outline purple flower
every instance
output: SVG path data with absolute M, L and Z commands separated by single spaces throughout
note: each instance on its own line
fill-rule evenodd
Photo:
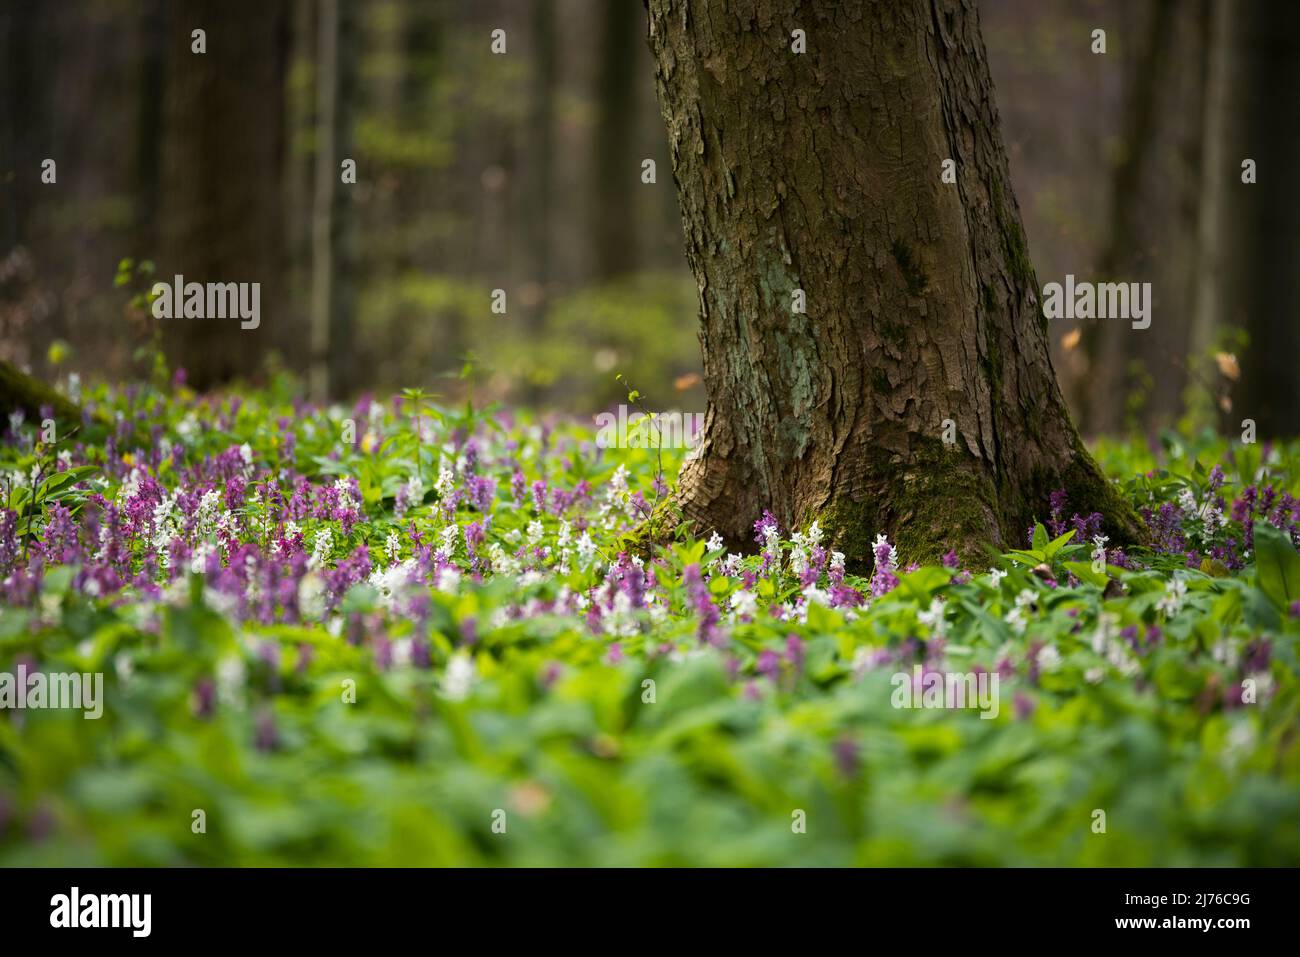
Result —
M 1034 701 L 1022 692 L 1017 692 L 1013 699 L 1014 712 L 1017 718 L 1021 720 L 1025 720 L 1032 716 L 1036 708 Z
M 837 739 L 832 746 L 832 750 L 836 766 L 841 774 L 847 778 L 853 778 L 857 776 L 860 764 L 858 747 L 850 738 L 842 737 Z
M 701 641 L 713 645 L 720 645 L 724 639 L 718 626 L 720 613 L 710 596 L 708 587 L 704 582 L 698 564 L 690 564 L 683 570 L 683 581 L 687 594 L 688 601 L 699 620 L 698 634 Z

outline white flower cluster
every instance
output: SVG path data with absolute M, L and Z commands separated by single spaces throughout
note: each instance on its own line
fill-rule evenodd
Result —
M 1023 635 L 1027 627 L 1036 597 L 1034 591 L 1024 588 L 1015 599 L 1014 607 L 1006 614 L 1005 619 L 1007 623 L 1017 635 Z
M 1187 593 L 1187 585 L 1184 579 L 1174 578 L 1167 583 L 1164 595 L 1156 602 L 1156 610 L 1163 613 L 1170 618 L 1176 616 L 1182 609 Z

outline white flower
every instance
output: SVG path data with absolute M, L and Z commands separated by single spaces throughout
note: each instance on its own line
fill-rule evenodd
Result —
M 1165 593 L 1156 604 L 1156 610 L 1165 613 L 1167 617 L 1174 617 L 1181 611 L 1187 592 L 1187 584 L 1182 578 L 1173 578 L 1166 585 Z
M 362 503 L 355 496 L 350 484 L 345 479 L 338 479 L 334 484 L 334 488 L 338 494 L 340 507 L 349 507 L 359 511 L 362 509 Z
M 540 543 L 544 532 L 542 522 L 533 520 L 527 525 L 527 541 L 530 546 L 535 546 Z
M 202 495 L 197 512 L 197 521 L 201 534 L 208 534 L 212 529 L 221 507 L 221 495 L 214 489 L 210 489 Z
M 521 563 L 507 554 L 499 542 L 491 542 L 488 547 L 488 557 L 493 571 L 501 575 L 517 576 L 522 568 Z
M 1035 593 L 1028 589 L 1023 589 L 1016 598 L 1014 606 L 1005 616 L 1005 620 L 1018 635 L 1023 635 L 1028 624 L 1028 617 L 1032 612 L 1032 607 L 1035 600 Z
M 579 538 L 576 545 L 580 562 L 585 566 L 590 563 L 596 554 L 597 548 L 588 531 L 584 530 L 582 534 Z
M 401 549 L 400 540 L 395 530 L 391 530 L 388 535 L 385 542 L 385 551 L 390 564 L 396 563 L 400 554 Z
M 459 701 L 463 700 L 469 696 L 477 676 L 475 665 L 468 655 L 462 652 L 452 656 L 447 664 L 442 682 L 442 694 L 450 700 Z
M 190 572 L 197 574 L 203 574 L 206 569 L 208 560 L 215 550 L 213 546 L 207 542 L 203 542 L 196 547 L 192 554 L 190 562 Z
M 387 569 L 373 571 L 368 579 L 368 583 L 378 591 L 381 604 L 391 610 L 395 605 L 396 598 L 401 588 L 409 582 L 417 566 L 416 559 L 409 559 L 404 563 L 391 565 Z
M 1211 506 L 1207 511 L 1205 517 L 1205 524 L 1207 532 L 1212 533 L 1226 526 L 1227 521 L 1221 509 L 1216 506 Z
M 436 554 L 444 561 L 449 561 L 454 554 L 461 535 L 459 525 L 453 523 L 441 529 L 440 535 L 442 542 Z
M 246 677 L 246 668 L 242 658 L 235 656 L 226 658 L 219 662 L 216 673 L 216 680 L 218 699 L 226 705 L 237 708 L 242 705 L 242 698 Z
M 1008 572 L 995 568 L 990 568 L 989 571 L 991 587 L 995 589 L 999 588 L 1001 580 L 1007 577 Z
M 1107 644 L 1106 653 L 1107 662 L 1118 670 L 1123 676 L 1130 677 L 1137 673 L 1140 669 L 1139 663 L 1129 652 L 1126 646 L 1118 640 L 1110 639 Z
M 1059 652 L 1055 646 L 1048 644 L 1039 649 L 1036 660 L 1039 667 L 1046 672 L 1053 672 L 1059 669 L 1062 663 L 1062 658 Z
M 1099 684 L 1102 680 L 1104 676 L 1104 669 L 1101 666 L 1090 668 L 1084 673 L 1085 681 L 1091 684 Z
M 404 667 L 409 666 L 412 661 L 414 644 L 411 638 L 403 638 L 394 642 L 392 646 L 392 662 L 395 667 Z
M 706 543 L 706 548 L 709 552 L 722 550 L 725 546 L 725 543 L 719 533 L 715 529 Z
M 1223 762 L 1230 767 L 1238 763 L 1246 754 L 1254 749 L 1256 745 L 1257 736 L 1254 724 L 1248 720 L 1241 720 L 1233 725 L 1228 731 L 1222 756 Z
M 435 587 L 438 591 L 453 594 L 458 590 L 461 580 L 461 574 L 459 570 L 450 566 L 444 566 L 437 573 Z
M 932 599 L 928 610 L 917 611 L 917 620 L 931 630 L 936 637 L 944 637 L 946 633 L 946 624 L 944 603 L 937 597 Z
M 803 590 L 803 596 L 805 601 L 804 608 L 805 614 L 808 606 L 815 604 L 829 606 L 829 594 L 812 584 Z
M 435 489 L 438 493 L 441 500 L 449 499 L 454 489 L 455 478 L 452 472 L 443 466 L 440 471 L 438 478 L 435 483 Z
M 612 502 L 616 497 L 624 495 L 627 491 L 627 485 L 628 473 L 626 467 L 620 464 L 611 478 L 608 497 Z
M 124 686 L 129 684 L 134 674 L 134 661 L 129 653 L 123 652 L 116 655 L 114 659 L 114 667 L 119 683 Z
M 1231 668 L 1235 668 L 1240 658 L 1240 651 L 1235 642 L 1228 639 L 1220 639 L 1211 648 L 1211 653 L 1213 660 Z
M 314 571 L 308 571 L 300 580 L 298 588 L 298 605 L 300 616 L 306 620 L 318 620 L 324 615 L 325 609 L 324 599 L 325 595 L 325 582 L 323 576 Z
M 734 591 L 730 598 L 730 605 L 733 612 L 738 618 L 752 618 L 757 615 L 758 610 L 756 594 L 744 588 Z
M 315 537 L 313 551 L 308 564 L 308 568 L 319 568 L 323 566 L 333 551 L 333 534 L 331 529 L 327 527 L 319 530 Z
M 809 544 L 813 546 L 819 545 L 823 537 L 823 531 L 815 519 L 810 526 L 807 533 L 806 539 Z

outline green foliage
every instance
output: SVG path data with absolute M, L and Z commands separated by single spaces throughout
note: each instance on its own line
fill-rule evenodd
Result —
M 1258 522 L 1247 567 L 1214 575 L 1154 553 L 1093 572 L 1089 543 L 1036 526 L 1031 544 L 967 575 L 899 555 L 898 586 L 856 609 L 810 595 L 788 568 L 815 533 L 783 534 L 777 567 L 751 555 L 724 572 L 725 555 L 702 540 L 676 540 L 653 560 L 655 602 L 591 629 L 587 616 L 560 608 L 567 594 L 598 602 L 608 565 L 638 520 L 605 521 L 593 508 L 589 528 L 599 557 L 541 574 L 466 573 L 454 587 L 426 587 L 427 616 L 395 610 L 381 580 L 354 584 L 330 615 L 269 623 L 242 614 L 204 575 L 186 571 L 165 585 L 95 596 L 73 565 L 46 565 L 31 601 L 0 606 L 0 671 L 31 661 L 46 670 L 105 674 L 103 718 L 56 710 L 0 711 L 0 865 L 135 865 L 1294 865 L 1300 862 L 1300 623 L 1290 609 L 1300 594 L 1300 558 L 1286 536 Z M 86 397 L 100 409 L 143 415 L 195 463 L 246 443 L 259 470 L 299 472 L 320 488 L 355 477 L 365 513 L 350 531 L 317 516 L 301 520 L 308 548 L 322 528 L 334 529 L 331 564 L 362 547 L 382 571 L 389 536 L 412 528 L 436 542 L 442 494 L 432 480 L 457 458 L 451 435 L 475 435 L 498 478 L 489 542 L 515 543 L 539 522 L 546 547 L 559 550 L 560 518 L 510 499 L 511 472 L 567 490 L 586 480 L 617 517 L 634 491 L 653 499 L 656 449 L 596 450 L 590 428 L 559 422 L 544 432 L 529 416 L 443 406 L 416 389 L 370 413 L 352 446 L 337 439 L 352 411 L 290 407 L 287 390 L 204 404 L 143 386 L 129 399 L 100 387 Z M 1294 494 L 1298 448 L 1231 449 L 1216 440 L 1170 436 L 1159 462 L 1149 449 L 1108 443 L 1097 454 L 1138 508 L 1209 488 L 1205 465 L 1225 460 L 1236 488 L 1266 475 Z M 87 462 L 30 483 L 43 451 L 19 443 L 0 447 L 4 491 L 29 546 L 46 534 L 56 506 L 84 508 L 93 494 L 115 503 L 147 451 L 123 448 L 125 469 L 110 468 L 104 448 L 89 448 Z M 990 719 L 977 710 L 895 708 L 893 676 L 919 665 L 948 672 L 1001 674 L 1000 706 Z M 268 500 L 249 494 L 230 514 L 231 528 L 269 548 Z M 693 568 L 708 570 L 703 594 L 721 612 L 725 651 L 701 645 Z M 427 641 L 428 667 L 387 662 L 379 649 Z M 419 499 L 399 515 L 398 494 L 420 475 Z M 174 489 L 187 474 L 165 460 L 156 477 Z M 483 516 L 463 502 L 454 519 L 459 528 Z M 616 467 L 626 469 L 628 493 L 611 492 Z M 1094 809 L 1106 811 L 1107 832 L 1093 832 Z M 870 582 L 850 575 L 844 583 L 870 594 Z M 682 453 L 662 450 L 671 477 Z M 492 830 L 496 810 L 506 812 L 506 833 Z M 795 811 L 806 814 L 806 833 L 791 829 Z M 204 811 L 206 831 L 193 832 L 194 810 Z M 199 706 L 205 686 L 216 696 L 209 712 Z M 759 613 L 733 614 L 751 596 Z M 148 542 L 132 546 L 139 572 Z

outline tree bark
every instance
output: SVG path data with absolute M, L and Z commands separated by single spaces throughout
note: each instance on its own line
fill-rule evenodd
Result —
M 214 319 L 163 319 L 164 343 L 171 361 L 186 368 L 189 384 L 206 389 L 246 372 L 273 347 L 291 347 L 301 355 L 307 343 L 288 329 L 283 305 L 284 231 L 281 195 L 284 148 L 284 80 L 287 55 L 287 4 L 282 0 L 200 0 L 167 6 L 165 90 L 161 168 L 159 279 L 166 282 L 181 273 L 187 282 L 260 282 L 260 328 L 243 330 L 237 321 Z M 192 53 L 191 31 L 206 30 L 206 54 Z
M 1146 21 L 1143 43 L 1129 57 L 1129 81 L 1125 86 L 1121 148 L 1111 174 L 1110 233 L 1097 261 L 1096 280 L 1107 282 L 1149 281 L 1155 273 L 1154 292 L 1161 305 L 1181 304 L 1181 296 L 1162 280 L 1173 276 L 1173 268 L 1160 269 L 1147 252 L 1151 238 L 1143 232 L 1143 223 L 1163 213 L 1151 192 L 1150 169 L 1158 161 L 1162 172 L 1173 166 L 1161 140 L 1169 135 L 1161 126 L 1161 106 L 1172 98 L 1169 66 L 1177 41 L 1177 10 L 1174 0 L 1158 0 L 1151 11 L 1141 11 Z M 1082 346 L 1088 358 L 1090 387 L 1080 391 L 1079 423 L 1088 434 L 1121 433 L 1126 425 L 1127 399 L 1141 386 L 1134 382 L 1129 363 L 1138 363 L 1148 373 L 1154 368 L 1168 378 L 1177 368 L 1164 368 L 1164 345 L 1178 340 L 1176 326 L 1184 321 L 1185 308 L 1162 309 L 1155 328 L 1136 332 L 1126 324 L 1105 320 L 1092 320 L 1083 325 Z M 1180 251 L 1171 240 L 1162 248 L 1171 259 Z
M 1233 4 L 1224 26 L 1228 33 L 1227 121 L 1222 156 L 1225 164 L 1213 171 L 1226 182 L 1222 214 L 1225 271 L 1219 293 L 1219 310 L 1226 324 L 1246 329 L 1249 340 L 1241 360 L 1239 400 L 1227 424 L 1230 432 L 1238 432 L 1242 419 L 1254 419 L 1261 437 L 1278 438 L 1300 434 L 1300 380 L 1296 372 L 1295 321 L 1300 303 L 1300 125 L 1279 115 L 1278 104 L 1293 102 L 1300 93 L 1300 9 L 1295 5 Z M 1243 184 L 1241 163 L 1249 157 L 1257 163 L 1257 182 Z
M 38 421 L 43 409 L 51 411 L 55 418 L 66 424 L 81 425 L 82 409 L 51 386 L 29 375 L 10 363 L 0 360 L 0 412 L 7 418 L 12 411 L 21 410 L 27 415 L 29 421 Z
M 352 276 L 355 269 L 352 199 L 355 184 L 343 184 L 341 163 L 346 159 L 357 160 L 353 153 L 352 119 L 355 94 L 356 24 L 350 6 L 335 0 L 322 0 L 317 9 L 315 153 L 312 218 L 311 335 L 311 394 L 319 401 L 348 395 L 352 389 L 353 341 L 353 311 Z
M 635 235 L 628 229 L 628 222 L 634 211 L 636 190 L 640 185 L 640 161 L 635 152 L 636 106 L 635 85 L 637 12 L 633 3 L 606 3 L 600 45 L 602 52 L 601 67 L 597 78 L 596 169 L 598 203 L 595 208 L 593 235 L 597 277 L 603 281 L 635 271 L 638 259 Z
M 684 467 L 671 503 L 699 533 L 717 529 L 732 547 L 752 541 L 751 525 L 766 507 L 788 528 L 818 519 L 853 565 L 868 564 L 874 534 L 888 533 L 904 562 L 930 560 L 952 547 L 974 559 L 982 542 L 1018 548 L 1032 519 L 1045 516 L 1051 490 L 1066 488 L 1073 511 L 1103 511 L 1113 541 L 1140 537 L 1138 519 L 1096 468 L 1069 417 L 1049 357 L 1047 331 L 1005 156 L 974 0 L 804 0 L 791 15 L 765 0 L 648 0 L 650 43 L 682 211 L 687 257 L 699 285 L 708 410 L 699 454 Z M 791 52 L 791 30 L 806 30 L 807 53 Z M 941 182 L 941 162 L 956 160 L 956 184 Z M 791 311 L 795 289 L 806 294 L 806 314 Z M 955 423 L 956 443 L 943 442 L 945 419 Z

